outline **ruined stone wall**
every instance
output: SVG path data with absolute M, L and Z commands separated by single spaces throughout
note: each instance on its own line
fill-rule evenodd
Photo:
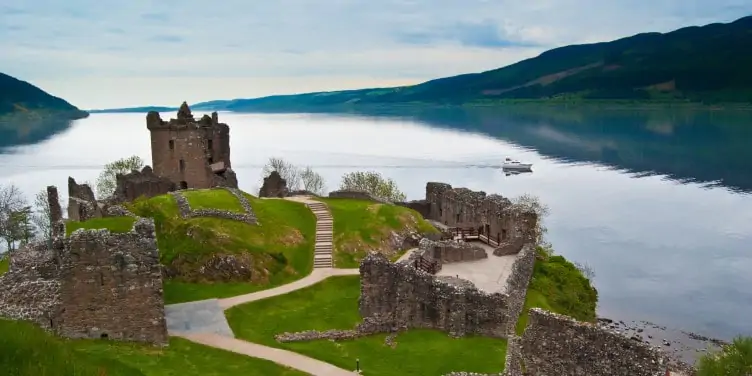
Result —
M 425 258 L 437 261 L 441 264 L 477 260 L 488 258 L 486 250 L 474 244 L 462 241 L 448 240 L 435 241 L 425 238 L 419 242 L 419 248 Z
M 532 376 L 556 375 L 567 376 L 651 376 L 666 375 L 666 358 L 660 351 L 646 344 L 589 323 L 579 322 L 569 317 L 534 308 L 530 312 L 528 324 L 519 344 L 519 350 L 526 373 Z M 520 373 L 506 373 L 510 376 L 522 375 Z
M 164 314 L 162 279 L 153 220 L 139 218 L 130 233 L 117 234 L 104 230 L 77 230 L 68 238 L 56 237 L 49 248 L 45 242 L 30 244 L 11 255 L 10 271 L 0 277 L 0 316 L 31 321 L 62 336 L 73 338 L 105 338 L 146 342 L 163 345 L 168 342 Z
M 401 206 L 409 208 L 418 212 L 424 218 L 430 218 L 430 203 L 426 200 L 413 200 L 415 201 L 403 202 L 397 202 L 394 204 Z
M 59 295 L 60 287 L 57 271 L 57 261 L 55 252 L 47 248 L 46 243 L 33 243 L 11 253 L 9 263 L 9 271 L 0 276 L 0 316 L 17 320 L 25 320 L 33 322 L 46 329 L 55 328 L 60 305 Z M 62 242 L 56 242 L 55 247 L 62 248 Z
M 176 118 L 163 122 L 158 112 L 148 112 L 147 117 L 147 127 L 150 131 L 151 137 L 152 161 L 153 172 L 158 176 L 164 177 L 175 183 L 178 188 L 208 188 L 219 186 L 237 188 L 237 178 L 231 168 L 229 138 L 229 126 L 223 123 L 219 123 L 217 114 L 213 113 L 211 117 L 205 115 L 199 120 L 195 120 L 186 103 L 182 104 Z M 215 171 L 212 166 L 219 166 Z
M 69 220 L 78 221 L 85 221 L 94 218 L 102 217 L 102 213 L 91 187 L 87 184 L 77 184 L 75 180 L 71 176 L 68 179 L 68 195 L 69 199 L 68 204 L 68 216 Z
M 526 244 L 516 256 L 511 272 L 502 291 L 508 296 L 508 315 L 515 320 L 508 322 L 508 332 L 512 334 L 515 330 L 516 323 L 523 310 L 528 287 L 533 274 L 536 258 L 536 250 L 534 244 Z
M 259 197 L 285 197 L 289 195 L 289 191 L 286 179 L 282 178 L 280 174 L 276 170 L 271 172 L 269 176 L 264 178 L 262 186 L 259 191 Z
M 450 184 L 431 182 L 426 184 L 426 204 L 415 204 L 427 206 L 428 212 L 427 219 L 434 220 L 450 227 L 460 227 L 473 228 L 492 239 L 503 242 L 522 237 L 528 238 L 531 230 L 535 228 L 538 220 L 536 214 L 519 212 L 513 207 L 512 202 L 508 199 L 496 194 L 488 195 L 481 191 L 473 191 L 466 188 L 453 188 Z
M 177 189 L 176 184 L 168 178 L 156 176 L 150 166 L 146 166 L 140 171 L 133 171 L 127 174 L 116 174 L 116 187 L 113 196 L 114 202 L 131 202 L 142 196 L 148 198 L 168 193 Z
M 439 278 L 414 268 L 408 263 L 392 263 L 382 255 L 371 252 L 360 264 L 361 294 L 359 301 L 359 309 L 362 317 L 382 324 L 381 326 L 395 329 L 412 328 L 428 328 L 442 330 L 456 336 L 475 334 L 493 337 L 506 337 L 509 320 L 517 320 L 508 316 L 507 296 L 500 293 L 486 293 L 479 290 L 470 282 L 448 277 Z
M 167 343 L 161 272 L 153 220 L 140 218 L 136 221 L 131 232 L 118 234 L 103 230 L 75 231 L 67 241 L 66 251 L 60 256 L 60 301 L 64 310 L 60 315 L 59 333 L 65 337 L 78 338 L 105 338 L 163 344 Z

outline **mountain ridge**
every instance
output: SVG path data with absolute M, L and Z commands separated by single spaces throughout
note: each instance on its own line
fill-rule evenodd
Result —
M 88 113 L 71 104 L 63 99 L 50 94 L 38 87 L 28 82 L 0 72 L 0 118 L 9 121 L 19 118 L 39 120 L 54 117 L 61 119 L 74 120 L 87 117 Z
M 647 32 L 606 42 L 562 46 L 507 66 L 482 72 L 464 74 L 430 80 L 416 85 L 387 88 L 376 88 L 270 96 L 248 99 L 218 100 L 197 103 L 191 106 L 195 110 L 255 111 L 284 111 L 329 107 L 348 108 L 373 105 L 496 105 L 522 102 L 565 103 L 584 103 L 590 101 L 609 101 L 712 105 L 724 103 L 740 103 L 752 105 L 752 72 L 747 67 L 752 66 L 752 50 L 743 46 L 752 46 L 752 15 L 727 23 L 713 23 L 702 26 L 689 26 L 665 33 Z

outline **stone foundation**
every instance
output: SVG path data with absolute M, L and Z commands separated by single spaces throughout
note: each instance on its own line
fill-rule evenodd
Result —
M 181 216 L 186 219 L 190 218 L 205 217 L 213 217 L 223 219 L 233 220 L 255 225 L 259 224 L 249 201 L 239 189 L 225 187 L 220 189 L 226 189 L 237 198 L 245 213 L 241 213 L 230 211 L 215 209 L 192 209 L 186 197 L 180 191 L 170 192 L 175 200 Z

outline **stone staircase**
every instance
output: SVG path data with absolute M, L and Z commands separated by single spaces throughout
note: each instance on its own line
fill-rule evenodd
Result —
M 316 217 L 316 234 L 314 254 L 314 268 L 333 268 L 332 254 L 333 248 L 333 219 L 326 205 L 322 202 L 311 200 L 306 200 L 305 203 Z

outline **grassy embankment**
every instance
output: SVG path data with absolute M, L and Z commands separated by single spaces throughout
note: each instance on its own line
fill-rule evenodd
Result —
M 171 339 L 169 347 L 162 349 L 144 345 L 94 340 L 66 340 L 55 337 L 28 323 L 4 320 L 0 319 L 0 373 L 9 376 L 190 376 L 223 375 L 266 376 L 302 376 L 306 374 L 285 368 L 268 361 L 244 356 L 200 345 L 178 338 Z
M 392 232 L 415 231 L 419 233 L 434 233 L 439 232 L 431 224 L 424 220 L 420 214 L 413 210 L 402 206 L 382 204 L 364 200 L 337 198 L 322 198 L 318 200 L 327 204 L 331 212 L 334 222 L 334 263 L 337 268 L 357 268 L 361 260 L 369 250 L 378 250 L 394 260 L 407 250 L 392 250 L 389 244 Z
M 517 326 L 517 334 L 522 334 L 528 320 L 528 309 L 533 308 L 539 308 L 573 317 L 581 321 L 594 322 L 596 318 L 596 308 L 598 295 L 596 290 L 591 283 L 575 265 L 561 256 L 552 254 L 553 251 L 538 247 L 538 255 L 529 287 L 527 293 L 524 309 Z
M 237 221 L 207 217 L 184 219 L 180 217 L 176 203 L 171 195 L 163 195 L 147 199 L 140 199 L 129 206 L 132 211 L 141 216 L 154 218 L 161 263 L 176 272 L 178 276 L 165 280 L 165 300 L 167 304 L 213 298 L 222 298 L 256 291 L 284 284 L 303 277 L 311 272 L 315 234 L 315 218 L 309 209 L 300 203 L 284 200 L 262 200 L 246 194 L 260 225 L 252 225 Z M 208 208 L 242 212 L 242 208 L 236 197 L 222 189 L 187 191 L 185 195 L 193 209 Z M 201 266 L 212 256 L 232 255 L 252 266 L 252 276 L 250 280 L 235 280 L 220 272 L 207 271 L 201 272 Z M 116 232 L 128 231 L 132 225 L 132 219 L 123 217 L 92 219 L 83 223 L 74 222 L 67 225 L 69 231 L 75 228 L 108 228 Z

